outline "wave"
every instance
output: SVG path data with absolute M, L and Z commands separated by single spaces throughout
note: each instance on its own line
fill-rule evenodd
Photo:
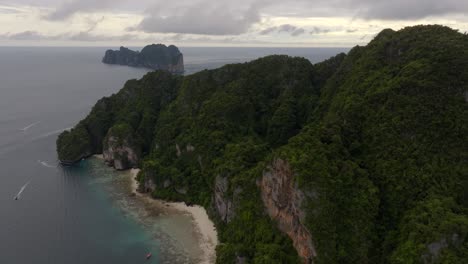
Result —
M 19 129 L 21 131 L 25 132 L 32 127 L 35 126 L 41 122 L 39 121 L 34 123 L 33 123 L 23 128 Z
M 24 141 L 19 142 L 15 141 L 16 142 L 10 142 L 3 145 L 0 145 L 0 156 L 8 153 L 12 151 L 28 145 L 29 144 L 34 142 L 51 136 L 56 135 L 64 131 L 72 129 L 72 127 L 68 127 L 66 128 L 60 129 L 48 132 L 33 138 L 24 140 Z
M 56 168 L 56 166 L 51 165 L 44 161 L 38 160 L 38 164 L 39 163 L 45 167 L 50 168 Z
M 25 185 L 23 185 L 18 193 L 14 198 L 16 200 L 20 199 L 22 193 L 28 185 L 30 182 L 29 180 Z
M 68 130 L 70 130 L 74 127 L 69 127 L 61 129 L 60 129 L 48 132 L 41 135 L 33 139 L 34 140 L 45 138 L 50 136 L 55 135 Z

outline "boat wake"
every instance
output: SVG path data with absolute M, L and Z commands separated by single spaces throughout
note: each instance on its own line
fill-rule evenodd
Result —
M 0 145 L 0 156 L 8 153 L 19 148 L 36 141 L 39 140 L 53 136 L 54 136 L 68 130 L 72 129 L 72 127 L 68 127 L 66 128 L 60 129 L 48 132 L 44 134 L 19 142 L 12 142 L 2 145 Z
M 35 126 L 41 122 L 39 121 L 34 123 L 33 123 L 23 128 L 19 129 L 21 131 L 25 132 L 32 127 Z
M 23 185 L 18 193 L 14 198 L 14 200 L 16 200 L 20 199 L 22 193 L 28 185 L 30 182 L 29 180 L 25 185 Z
M 50 168 L 56 168 L 56 166 L 51 165 L 44 161 L 38 160 L 38 164 L 39 163 L 45 167 Z
M 54 135 L 59 134 L 65 131 L 71 130 L 74 127 L 69 127 L 61 129 L 60 129 L 49 132 L 41 135 L 33 139 L 35 140 L 44 138 Z

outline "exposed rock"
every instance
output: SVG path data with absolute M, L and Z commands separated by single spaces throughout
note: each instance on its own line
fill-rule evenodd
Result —
M 145 171 L 141 171 L 139 174 L 139 178 L 140 177 L 138 186 L 137 191 L 141 193 L 149 193 L 153 192 L 156 188 L 156 185 L 152 179 L 148 174 L 149 173 Z
M 277 224 L 279 229 L 290 237 L 296 250 L 305 263 L 311 263 L 313 259 L 317 254 L 312 242 L 312 236 L 303 223 L 305 218 L 305 214 L 301 207 L 304 197 L 304 193 L 298 189 L 294 181 L 294 175 L 288 163 L 280 159 L 276 159 L 264 172 L 262 177 L 258 182 L 261 192 L 261 197 L 268 214 Z
M 197 159 L 201 170 L 202 172 L 203 170 L 202 158 L 199 154 Z
M 427 247 L 429 252 L 422 257 L 424 263 L 435 263 L 435 262 L 439 255 L 441 250 L 449 246 L 445 238 L 435 242 L 429 244 Z
M 122 47 L 118 50 L 107 50 L 103 59 L 102 62 L 108 64 L 112 64 L 125 65 L 135 67 L 143 67 L 158 70 L 164 70 L 173 73 L 184 73 L 184 68 L 183 55 L 176 46 L 172 45 L 168 46 L 168 47 L 162 44 L 152 44 L 143 48 L 141 52 L 135 51 Z
M 186 151 L 189 153 L 194 151 L 195 149 L 195 147 L 190 144 L 189 143 L 186 147 Z
M 183 188 L 175 188 L 176 192 L 178 192 L 180 194 L 185 194 L 183 195 L 187 194 L 188 191 L 186 187 L 181 187 Z
M 166 179 L 163 183 L 163 188 L 167 188 L 171 186 L 172 185 L 171 181 L 167 179 L 167 181 Z
M 176 153 L 177 157 L 180 157 L 182 153 L 180 148 L 178 144 L 176 142 L 175 148 L 176 146 Z
M 150 177 L 144 177 L 143 184 L 140 184 L 139 187 L 139 192 L 145 193 L 149 193 L 153 192 L 156 188 L 156 185 Z
M 238 188 L 234 191 L 233 199 L 229 199 L 227 192 L 228 192 L 228 178 L 218 175 L 215 180 L 214 204 L 217 212 L 219 216 L 223 222 L 228 223 L 234 218 L 235 214 L 235 207 L 233 202 L 240 193 L 242 189 Z
M 111 128 L 106 136 L 104 140 L 103 147 L 103 156 L 105 161 L 108 165 L 113 167 L 118 170 L 125 170 L 131 168 L 136 168 L 138 164 L 141 153 L 140 149 L 133 141 L 133 133 L 131 132 L 131 128 L 127 125 L 118 125 Z
M 248 263 L 247 258 L 242 256 L 236 255 L 236 258 L 235 263 L 238 264 L 244 264 Z
M 458 234 L 455 233 L 450 237 L 443 238 L 438 241 L 436 241 L 427 245 L 428 252 L 425 254 L 421 256 L 423 263 L 427 264 L 438 263 L 437 260 L 439 258 L 441 250 L 442 250 L 452 245 L 456 247 L 459 247 L 463 241 Z

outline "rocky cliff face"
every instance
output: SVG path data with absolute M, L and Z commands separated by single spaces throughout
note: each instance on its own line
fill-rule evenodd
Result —
M 180 56 L 178 56 L 177 62 L 168 66 L 168 71 L 170 72 L 179 73 L 183 73 L 185 71 L 184 67 L 184 63 L 183 56 L 181 53 Z
M 261 197 L 268 214 L 277 224 L 279 229 L 288 235 L 292 239 L 293 244 L 299 255 L 304 261 L 304 263 L 311 263 L 316 254 L 315 248 L 312 243 L 312 236 L 303 223 L 304 222 L 305 214 L 301 207 L 304 197 L 303 191 L 299 190 L 294 182 L 294 175 L 288 163 L 280 159 L 276 159 L 264 172 L 262 177 L 258 182 L 261 192 Z
M 216 210 L 219 216 L 223 222 L 228 223 L 234 218 L 235 214 L 235 205 L 234 201 L 241 191 L 241 189 L 236 189 L 233 194 L 233 196 L 231 199 L 228 195 L 228 178 L 218 175 L 215 181 L 214 204 Z
M 118 170 L 125 170 L 131 168 L 136 168 L 138 164 L 141 153 L 140 149 L 135 143 L 133 137 L 133 133 L 128 132 L 129 128 L 114 127 L 109 130 L 107 135 L 104 140 L 103 147 L 103 154 L 105 161 L 108 165 L 113 167 Z
M 118 50 L 107 50 L 103 59 L 102 62 L 108 64 L 112 64 L 125 65 L 133 67 L 143 67 L 158 70 L 164 70 L 173 73 L 184 73 L 184 66 L 183 55 L 178 48 L 172 45 L 167 47 L 161 44 L 152 44 L 143 48 L 141 52 L 135 51 L 122 47 Z
M 147 175 L 143 174 L 143 179 L 138 186 L 137 191 L 143 193 L 152 193 L 155 189 L 156 191 L 156 185 L 152 179 L 150 178 L 152 177 L 147 177 Z M 164 188 L 166 188 L 165 186 Z
M 112 64 L 125 65 L 135 67 L 139 67 L 142 63 L 142 61 L 139 55 L 139 52 L 133 51 L 125 47 L 120 47 L 120 49 L 118 50 L 107 50 L 103 59 L 102 62 L 108 64 Z

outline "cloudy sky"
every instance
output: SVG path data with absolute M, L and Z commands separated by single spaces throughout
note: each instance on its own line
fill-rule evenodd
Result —
M 366 43 L 381 30 L 385 28 L 399 29 L 405 26 L 420 24 L 442 24 L 458 29 L 462 32 L 468 31 L 468 0 L 225 0 L 80 0 L 0 0 L 0 46 L 20 45 L 31 46 L 102 46 L 117 45 L 138 46 L 152 42 L 171 43 L 182 46 L 271 46 L 348 47 Z

